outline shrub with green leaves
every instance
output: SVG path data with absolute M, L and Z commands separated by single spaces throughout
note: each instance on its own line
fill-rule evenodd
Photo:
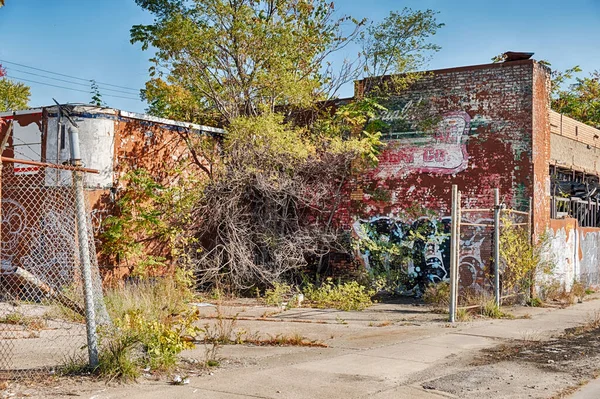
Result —
M 149 367 L 154 370 L 168 370 L 176 364 L 178 355 L 182 350 L 194 348 L 193 337 L 200 335 L 201 329 L 195 325 L 199 318 L 198 310 L 190 308 L 189 303 L 193 296 L 189 272 L 179 270 L 174 276 L 154 279 L 141 279 L 134 283 L 109 289 L 106 294 L 107 308 L 114 322 L 113 326 L 101 332 L 101 347 L 99 373 L 110 378 L 135 378 L 141 368 Z
M 306 300 L 315 307 L 322 308 L 334 308 L 346 311 L 355 310 L 363 310 L 373 304 L 371 297 L 375 294 L 374 290 L 369 289 L 355 281 L 347 282 L 339 284 L 334 284 L 331 278 L 329 278 L 318 287 L 316 287 L 312 284 L 307 284 L 303 291 Z
M 437 309 L 448 309 L 450 298 L 450 286 L 449 282 L 441 282 L 436 284 L 430 284 L 425 290 L 422 297 L 423 301 L 427 304 Z
M 283 302 L 286 302 L 287 297 L 291 296 L 292 292 L 292 287 L 286 283 L 274 282 L 273 287 L 268 289 L 265 291 L 264 300 L 267 305 L 274 306 L 281 306 Z

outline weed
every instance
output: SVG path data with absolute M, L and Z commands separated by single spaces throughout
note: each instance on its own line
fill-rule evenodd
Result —
M 265 339 L 260 339 L 248 340 L 244 342 L 249 343 L 259 346 L 290 346 L 313 347 L 327 347 L 327 345 L 320 341 L 314 340 L 310 340 L 303 336 L 298 333 L 294 333 L 290 335 L 279 334 L 275 335 L 269 335 L 269 338 Z
M 541 307 L 543 304 L 542 300 L 538 297 L 532 297 L 526 302 L 527 306 L 534 307 Z
M 468 309 L 460 308 L 459 307 L 456 311 L 456 321 L 461 322 L 467 322 L 472 320 L 472 316 Z
M 187 302 L 193 298 L 189 279 L 177 272 L 175 276 L 155 279 L 141 279 L 135 283 L 114 287 L 108 290 L 105 297 L 108 310 L 115 325 L 100 331 L 100 348 L 98 373 L 110 379 L 132 380 L 138 376 L 142 367 L 149 367 L 154 370 L 169 370 L 176 364 L 178 355 L 181 351 L 194 347 L 195 338 L 201 330 L 193 324 L 199 319 L 199 310 L 190 308 Z
M 450 286 L 448 282 L 440 282 L 440 283 L 428 285 L 423 294 L 422 298 L 425 303 L 431 306 L 436 309 L 447 309 L 449 305 L 450 293 Z
M 545 236 L 540 237 L 537 242 L 532 243 L 529 230 L 525 228 L 521 228 L 509 217 L 503 217 L 500 237 L 500 254 L 503 265 L 502 280 L 502 288 L 504 292 L 511 293 L 519 292 L 528 295 L 531 287 L 535 285 L 535 278 L 539 275 L 549 275 L 556 266 L 543 255 L 550 244 L 549 237 Z
M 48 320 L 49 319 L 56 319 L 63 320 L 75 323 L 85 323 L 85 316 L 55 301 L 52 301 L 50 309 L 45 313 L 44 318 Z
M 237 324 L 238 313 L 232 317 L 228 317 L 223 314 L 221 306 L 217 305 L 217 316 L 213 324 L 206 323 L 203 328 L 204 336 L 204 341 L 209 343 L 224 344 L 229 344 L 238 342 L 241 338 L 241 334 L 235 334 L 235 328 Z M 235 335 L 237 338 L 231 338 Z
M 264 300 L 267 305 L 274 306 L 281 306 L 292 294 L 292 287 L 288 284 L 277 282 L 273 282 L 273 288 L 270 288 L 265 291 Z
M 384 321 L 383 321 L 375 325 L 377 327 L 386 327 L 392 325 L 392 322 L 388 320 Z
M 585 291 L 585 295 L 590 295 L 595 293 L 596 292 L 595 290 L 590 288 L 586 288 Z
M 104 340 L 99 356 L 99 364 L 97 372 L 110 380 L 118 379 L 124 381 L 128 381 L 133 380 L 140 375 L 140 363 L 138 358 L 134 354 L 136 347 L 140 344 L 140 340 L 133 331 L 127 331 L 112 336 L 108 339 Z
M 340 324 L 344 324 L 344 325 L 348 324 L 345 320 L 338 315 L 337 317 L 336 315 L 336 322 Z
M 346 311 L 355 310 L 363 310 L 373 304 L 371 297 L 376 293 L 355 281 L 348 282 L 341 284 L 334 284 L 329 277 L 321 286 L 317 288 L 309 282 L 304 289 L 304 295 L 309 303 L 318 308 L 334 308 Z
M 576 298 L 579 303 L 583 302 L 583 298 L 585 297 L 586 293 L 586 288 L 584 284 L 579 281 L 575 280 L 572 285 L 571 288 L 570 293 Z
M 503 312 L 496 304 L 494 299 L 490 299 L 483 304 L 481 308 L 481 312 L 482 316 L 495 319 L 504 318 L 514 318 L 514 316 L 508 313 Z
M 261 316 L 261 318 L 269 318 L 282 312 L 280 311 L 265 311 Z
M 39 331 L 44 329 L 47 325 L 46 321 L 42 318 L 35 316 L 28 316 L 17 312 L 13 312 L 15 313 L 10 313 L 0 318 L 0 323 L 3 324 L 19 325 L 24 327 L 26 330 L 35 331 Z

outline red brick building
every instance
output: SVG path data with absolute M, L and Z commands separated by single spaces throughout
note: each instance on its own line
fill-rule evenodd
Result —
M 360 248 L 365 266 L 389 270 L 399 260 L 391 251 L 375 253 L 372 244 L 387 248 L 395 244 L 396 250 L 413 252 L 408 269 L 421 289 L 427 283 L 447 279 L 449 271 L 449 232 L 452 184 L 457 184 L 462 193 L 462 208 L 489 209 L 493 206 L 492 190 L 499 187 L 503 204 L 510 208 L 527 212 L 532 202 L 533 235 L 539 237 L 550 230 L 555 249 L 571 242 L 571 254 L 565 256 L 562 249 L 555 250 L 553 256 L 558 258 L 556 276 L 568 285 L 575 278 L 598 284 L 599 232 L 574 232 L 561 224 L 599 227 L 597 202 L 584 213 L 563 212 L 562 216 L 579 218 L 579 221 L 553 221 L 551 230 L 550 216 L 556 217 L 556 206 L 551 193 L 551 180 L 556 178 L 557 163 L 563 171 L 578 171 L 579 181 L 598 181 L 597 146 L 600 136 L 590 133 L 594 129 L 550 111 L 550 69 L 530 58 L 512 61 L 431 71 L 406 89 L 382 102 L 387 109 L 379 118 L 389 126 L 384 133 L 386 147 L 380 157 L 380 165 L 367 173 L 355 177 L 348 187 L 349 195 L 338 216 L 340 224 L 371 244 Z M 460 278 L 463 286 L 478 288 L 485 286 L 490 264 L 491 230 L 482 226 L 462 230 Z M 557 134 L 556 118 L 569 122 L 572 132 L 568 138 Z M 372 81 L 358 81 L 355 87 L 355 98 L 367 93 Z M 579 242 L 594 242 L 587 245 L 591 257 L 582 254 L 573 235 L 581 235 Z M 469 214 L 483 225 L 492 213 L 483 211 Z M 419 125 L 424 119 L 430 122 L 427 129 Z M 580 157 L 585 160 L 587 166 L 581 167 Z M 563 227 L 562 237 L 555 236 Z

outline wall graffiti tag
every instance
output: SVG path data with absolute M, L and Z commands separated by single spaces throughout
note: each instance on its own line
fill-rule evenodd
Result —
M 433 218 L 423 217 L 409 223 L 398 218 L 379 216 L 366 220 L 357 220 L 352 227 L 359 239 L 359 253 L 367 270 L 374 273 L 388 272 L 392 270 L 401 270 L 405 273 L 407 285 L 398 289 L 404 293 L 421 295 L 427 285 L 449 280 L 450 264 L 450 217 Z M 482 258 L 482 246 L 489 236 L 483 229 L 477 228 L 461 237 L 461 249 L 459 261 L 459 283 L 461 287 L 482 290 L 485 285 L 485 263 Z M 488 219 L 480 219 L 478 223 L 484 224 Z

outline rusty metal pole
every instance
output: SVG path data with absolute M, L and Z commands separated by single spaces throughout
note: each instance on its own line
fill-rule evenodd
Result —
M 12 119 L 8 128 L 7 129 L 6 133 L 3 138 L 0 147 L 0 157 L 6 148 L 7 144 L 12 132 L 14 125 L 14 119 Z M 2 217 L 1 205 L 2 201 L 2 180 L 3 168 L 3 164 L 0 160 L 0 245 L 1 247 L 2 237 L 1 233 Z M 0 263 L 2 259 L 2 254 L 0 252 Z

